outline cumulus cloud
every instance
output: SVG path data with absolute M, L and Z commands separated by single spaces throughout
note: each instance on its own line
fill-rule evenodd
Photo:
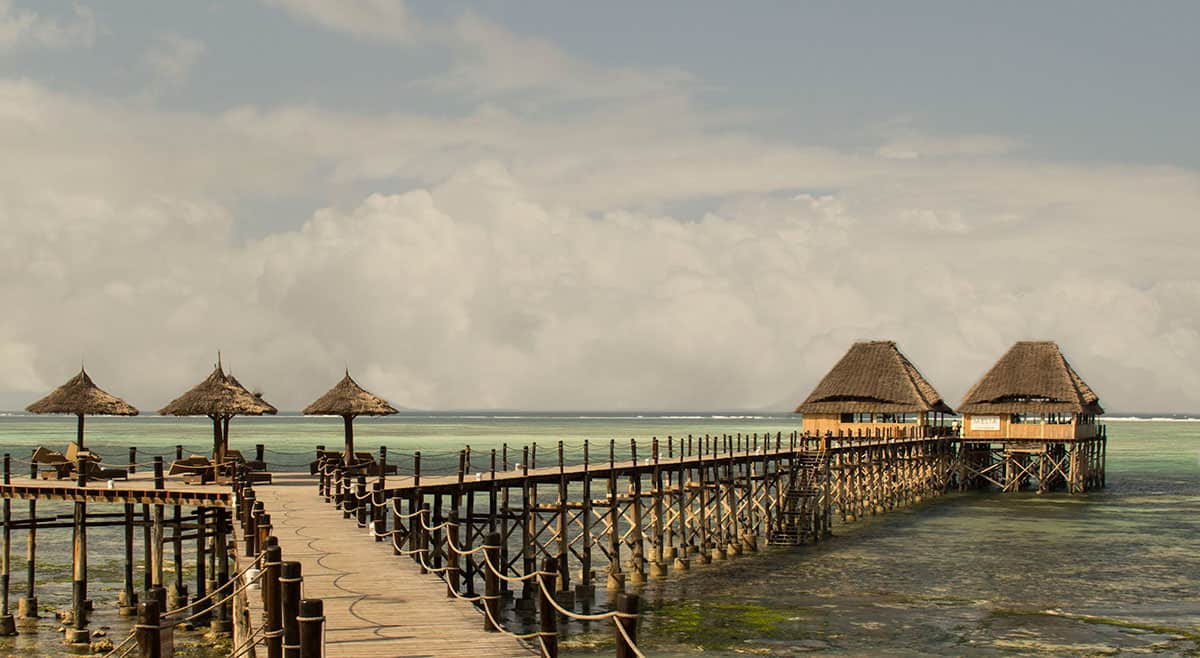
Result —
M 92 11 L 86 6 L 74 5 L 72 14 L 68 19 L 50 18 L 30 9 L 16 7 L 11 0 L 0 0 L 0 53 L 21 48 L 64 48 L 78 46 L 89 46 L 94 42 L 97 30 L 96 20 Z
M 202 378 L 220 348 L 241 379 L 287 410 L 299 408 L 327 388 L 347 363 L 364 384 L 402 405 L 417 407 L 652 408 L 786 408 L 801 398 L 853 339 L 893 337 L 952 402 L 1016 339 L 1056 338 L 1110 408 L 1200 409 L 1197 321 L 1200 281 L 1192 262 L 1200 195 L 1197 172 L 1169 168 L 1059 164 L 982 156 L 904 160 L 775 142 L 706 125 L 703 117 L 671 105 L 533 121 L 495 106 L 459 118 L 353 113 L 318 107 L 236 107 L 216 115 L 164 111 L 145 104 L 65 95 L 26 80 L 0 82 L 0 146 L 11 156 L 0 182 L 0 278 L 20 284 L 1 287 L 0 346 L 0 389 L 36 395 L 70 375 L 82 355 L 103 385 L 151 409 Z M 378 190 L 321 209 L 261 239 L 240 240 L 234 227 L 247 219 L 246 198 L 314 191 L 319 196 L 348 181 Z M 704 211 L 682 212 L 674 203 L 710 198 Z

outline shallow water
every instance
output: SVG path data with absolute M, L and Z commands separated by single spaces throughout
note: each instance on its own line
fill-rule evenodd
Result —
M 642 645 L 650 655 L 798 655 L 802 653 L 851 654 L 948 655 L 1200 653 L 1200 562 L 1195 521 L 1200 510 L 1200 422 L 1109 422 L 1108 489 L 1083 496 L 958 494 L 835 529 L 836 537 L 813 547 L 765 550 L 758 556 L 696 568 L 687 576 L 649 587 L 643 595 L 651 607 L 642 629 Z M 485 469 L 488 449 L 539 442 L 539 463 L 554 457 L 557 439 L 566 440 L 568 454 L 577 454 L 584 438 L 592 440 L 592 458 L 607 458 L 607 439 L 614 438 L 627 451 L 627 438 L 729 432 L 787 432 L 798 426 L 792 416 L 700 417 L 685 415 L 409 414 L 385 419 L 360 419 L 356 426 L 357 446 L 370 451 L 384 444 L 406 470 L 413 450 L 422 450 L 424 471 L 452 466 L 463 443 L 474 446 L 474 470 Z M 208 452 L 212 428 L 205 419 L 89 419 L 87 445 L 112 461 L 126 461 L 128 445 L 139 445 L 139 462 L 155 453 L 173 456 L 175 443 L 193 452 Z M 268 445 L 267 459 L 275 467 L 300 468 L 315 444 L 341 444 L 339 419 L 282 417 L 234 420 L 232 446 L 251 452 L 257 442 Z M 114 642 L 126 636 L 128 624 L 114 613 L 121 569 L 118 529 L 90 531 L 91 594 L 97 609 L 91 628 L 107 627 Z M 38 591 L 43 608 L 51 611 L 69 606 L 70 531 L 39 532 Z M 75 434 L 71 418 L 0 417 L 0 447 L 23 459 L 35 445 L 64 446 Z M 51 656 L 63 654 L 56 623 L 51 616 L 16 638 L 0 639 L 0 655 Z M 571 635 L 572 655 L 612 655 L 609 630 Z M 15 532 L 13 550 L 13 601 L 25 591 L 24 534 Z M 183 655 L 220 655 L 202 647 Z M 200 641 L 197 633 L 179 637 L 181 643 Z M 17 501 L 13 515 L 24 516 L 25 502 Z

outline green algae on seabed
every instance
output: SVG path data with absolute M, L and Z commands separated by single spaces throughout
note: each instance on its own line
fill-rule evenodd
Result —
M 700 650 L 718 650 L 747 647 L 757 640 L 793 639 L 796 635 L 794 625 L 805 614 L 804 610 L 765 606 L 749 603 L 723 603 L 688 601 L 678 601 L 664 604 L 643 614 L 641 633 L 654 635 L 656 645 L 669 644 L 682 644 Z M 562 644 L 563 648 L 597 648 L 614 643 L 612 633 L 607 629 L 603 632 L 591 633 L 573 637 Z
M 647 630 L 662 640 L 680 642 L 710 650 L 745 646 L 757 640 L 780 639 L 795 636 L 794 623 L 804 614 L 799 610 L 767 606 L 751 603 L 719 603 L 708 601 L 680 601 L 665 604 L 654 611 L 646 622 Z M 780 632 L 783 626 L 790 626 L 790 632 Z

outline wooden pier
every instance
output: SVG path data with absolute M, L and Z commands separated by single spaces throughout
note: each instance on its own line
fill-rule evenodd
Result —
M 430 655 L 457 658 L 528 656 L 534 653 L 526 646 L 504 635 L 484 632 L 480 614 L 473 606 L 448 598 L 444 586 L 434 578 L 421 575 L 413 562 L 396 559 L 389 545 L 374 542 L 367 531 L 345 521 L 338 510 L 320 503 L 315 492 L 315 479 L 307 474 L 276 474 L 272 484 L 254 486 L 257 498 L 270 513 L 271 530 L 285 558 L 302 563 L 304 597 L 324 600 L 326 657 L 335 658 Z
M 996 485 L 1008 492 L 1032 485 L 1078 492 L 1103 485 L 1105 436 L 1034 455 L 988 445 L 962 439 L 948 428 L 916 426 L 855 433 L 726 434 L 553 445 L 549 451 L 534 445 L 478 452 L 466 447 L 434 469 L 418 453 L 357 453 L 354 464 L 319 447 L 310 473 L 274 472 L 269 483 L 237 466 L 231 483 L 188 484 L 164 478 L 162 459 L 121 481 L 68 481 L 14 476 L 8 468 L 0 488 L 6 509 L 0 568 L 0 631 L 6 630 L 11 533 L 27 531 L 30 568 L 21 616 L 36 615 L 35 533 L 71 527 L 75 537 L 73 613 L 65 639 L 79 645 L 87 639 L 87 527 L 125 527 L 125 569 L 121 613 L 141 615 L 138 630 L 119 646 L 155 646 L 179 622 L 208 623 L 214 633 L 233 633 L 235 655 L 299 656 L 300 637 L 323 638 L 325 656 L 556 656 L 558 639 L 571 628 L 610 629 L 618 657 L 637 656 L 638 590 L 647 582 L 760 551 L 821 541 L 840 524 L 919 503 L 955 489 Z M 73 503 L 74 516 L 38 516 L 39 500 Z M 30 500 L 29 519 L 12 514 L 12 500 Z M 140 584 L 134 566 L 139 533 L 144 557 Z M 182 567 L 191 559 L 196 582 L 190 593 Z

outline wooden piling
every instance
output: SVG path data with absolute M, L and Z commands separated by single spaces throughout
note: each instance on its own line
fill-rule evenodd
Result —
M 300 635 L 300 658 L 324 658 L 324 627 L 325 619 L 323 611 L 323 601 L 319 599 L 303 599 L 300 603 L 300 614 L 297 618 Z
M 296 561 L 283 561 L 281 567 L 279 579 L 281 599 L 281 612 L 283 623 L 282 650 L 284 658 L 299 658 L 301 649 L 300 636 L 300 625 L 299 620 L 302 583 L 301 563 Z
M 539 642 L 545 658 L 558 658 L 558 634 L 557 621 L 558 615 L 550 599 L 556 589 L 555 581 L 559 568 L 558 560 L 553 557 L 547 557 L 543 562 L 542 569 L 537 578 L 538 582 L 539 638 Z
M 639 655 L 636 648 L 637 636 L 637 626 L 640 604 L 640 597 L 633 593 L 618 595 L 616 608 L 620 615 L 615 619 L 615 623 L 620 625 L 620 629 L 614 629 L 616 648 L 616 658 L 635 658 Z
M 29 527 L 27 537 L 27 546 L 26 567 L 27 571 L 26 584 L 26 594 L 18 601 L 18 614 L 23 619 L 35 619 L 40 617 L 36 587 L 37 524 L 37 500 L 31 497 L 28 504 Z M 37 463 L 30 461 L 30 480 L 37 480 Z
M 15 621 L 10 609 L 11 548 L 11 498 L 5 497 L 2 504 L 2 547 L 0 547 L 0 636 L 11 636 L 17 634 Z M 5 485 L 11 485 L 11 457 L 9 453 L 5 453 L 3 457 L 3 481 Z
M 65 632 L 65 643 L 75 645 L 88 644 L 90 636 L 87 626 L 87 516 L 86 503 L 77 500 L 74 505 L 72 608 L 72 622 Z M 77 487 L 86 487 L 86 455 L 81 455 L 76 462 Z

